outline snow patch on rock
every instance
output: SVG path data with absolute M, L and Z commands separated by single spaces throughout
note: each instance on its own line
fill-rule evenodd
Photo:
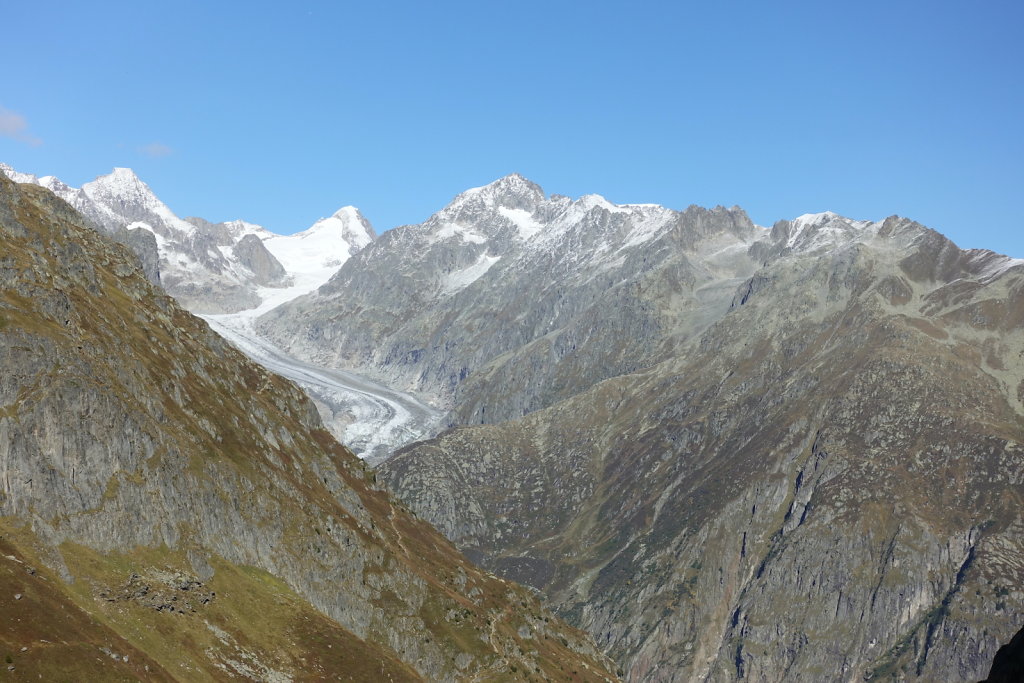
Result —
M 442 290 L 446 293 L 450 294 L 465 288 L 480 278 L 496 263 L 500 260 L 500 257 L 490 255 L 485 253 L 473 264 L 463 269 L 451 272 L 445 279 L 442 285 Z

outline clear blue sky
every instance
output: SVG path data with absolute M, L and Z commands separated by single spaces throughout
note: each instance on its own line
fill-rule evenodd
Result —
M 346 204 L 358 205 L 379 230 L 423 220 L 462 190 L 516 170 L 560 195 L 599 193 L 616 202 L 655 202 L 670 206 L 740 204 L 758 224 L 828 209 L 859 219 L 902 214 L 942 231 L 963 246 L 990 248 L 1024 258 L 1024 2 L 1003 2 L 680 2 L 149 2 L 9 2 L 0 25 L 5 64 L 0 74 L 0 162 L 78 185 L 116 166 L 132 166 L 177 213 L 217 220 L 244 218 L 279 232 L 293 232 Z

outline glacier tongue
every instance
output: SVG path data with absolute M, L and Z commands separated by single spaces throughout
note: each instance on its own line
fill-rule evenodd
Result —
M 264 244 L 286 269 L 292 279 L 287 287 L 258 287 L 259 305 L 235 313 L 201 315 L 214 330 L 261 365 L 299 384 L 315 402 L 325 424 L 335 437 L 361 457 L 373 462 L 379 461 L 401 446 L 434 435 L 440 425 L 442 413 L 414 396 L 396 391 L 354 372 L 332 369 L 297 360 L 259 336 L 252 324 L 257 317 L 295 298 L 313 292 L 328 281 L 344 262 L 375 238 L 374 230 L 354 207 L 344 207 L 329 218 L 321 219 L 306 231 L 288 236 L 272 235 L 264 240 Z
M 301 386 L 316 403 L 325 424 L 335 437 L 362 458 L 377 463 L 399 447 L 434 435 L 440 425 L 442 412 L 411 395 L 396 391 L 353 372 L 329 369 L 294 359 L 256 334 L 251 325 L 252 318 L 244 314 L 229 315 L 202 315 L 214 330 L 255 361 Z

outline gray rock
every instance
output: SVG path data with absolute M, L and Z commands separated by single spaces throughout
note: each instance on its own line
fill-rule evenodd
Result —
M 160 285 L 159 260 L 159 255 L 156 238 L 152 232 L 139 228 L 125 231 L 123 240 L 118 234 L 113 236 L 124 244 L 139 258 L 141 268 L 149 281 L 156 285 Z
M 233 247 L 233 251 L 240 263 L 253 272 L 257 284 L 264 286 L 280 285 L 288 276 L 284 268 L 272 254 L 266 249 L 261 239 L 254 234 L 246 234 Z
M 1024 619 L 1024 523 L 1018 503 L 1024 491 L 1024 316 L 1024 263 L 984 251 L 963 251 L 938 234 L 900 217 L 869 224 L 826 214 L 781 223 L 748 250 L 762 265 L 736 282 L 716 320 L 677 346 L 662 363 L 610 379 L 518 420 L 455 429 L 401 451 L 377 470 L 383 481 L 483 566 L 538 587 L 565 618 L 590 631 L 633 681 L 830 680 L 976 680 L 983 677 L 993 656 Z

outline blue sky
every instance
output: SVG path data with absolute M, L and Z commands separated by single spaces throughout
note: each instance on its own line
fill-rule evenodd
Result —
M 359 206 L 379 230 L 423 220 L 462 190 L 517 171 L 559 194 L 601 193 L 614 202 L 655 202 L 676 208 L 739 204 L 760 224 L 828 209 L 859 219 L 902 214 L 944 232 L 962 246 L 990 248 L 1024 258 L 1024 2 L 729 2 L 388 2 L 195 3 L 191 2 L 7 3 L 0 32 L 6 60 L 0 76 L 0 159 L 26 172 L 53 174 L 76 186 L 116 166 L 131 166 L 177 213 L 217 220 L 244 218 L 279 232 L 295 232 L 346 203 Z

